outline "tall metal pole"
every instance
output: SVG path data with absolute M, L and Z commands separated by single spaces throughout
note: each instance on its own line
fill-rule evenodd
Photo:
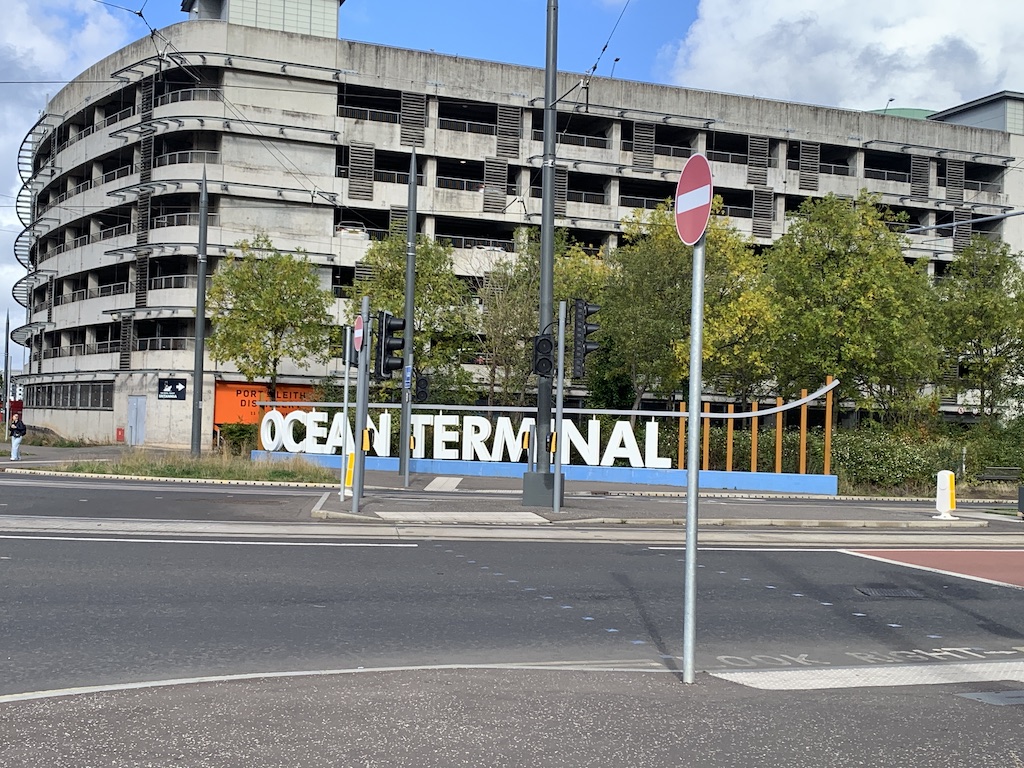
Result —
M 540 261 L 539 335 L 549 330 L 552 321 L 553 307 L 554 219 L 555 215 L 555 170 L 557 115 L 556 109 L 557 91 L 557 30 L 558 0 L 548 0 L 546 42 L 545 87 L 545 101 L 543 135 L 541 248 Z M 550 473 L 550 462 L 547 448 L 551 422 L 552 390 L 552 377 L 542 376 L 538 379 L 537 454 L 538 458 L 537 469 L 538 473 Z
M 405 369 L 403 373 L 399 446 L 399 471 L 403 476 L 404 487 L 409 488 L 409 477 L 411 422 L 412 378 L 414 368 L 413 351 L 414 331 L 416 238 L 417 226 L 417 164 L 415 148 L 413 146 L 410 162 L 408 197 L 408 210 L 404 315 L 405 323 L 403 352 Z
M 197 260 L 196 318 L 195 323 L 195 352 L 193 378 L 193 402 L 191 444 L 191 454 L 198 457 L 201 453 L 203 414 L 203 394 L 204 372 L 207 256 L 208 198 L 206 170 L 204 165 L 200 195 Z
M 349 396 L 350 352 L 352 340 L 352 326 L 345 326 L 344 356 L 343 413 L 343 422 L 340 481 L 339 498 L 343 500 L 346 486 L 348 450 L 348 438 L 349 424 L 348 420 Z
M 368 405 L 369 373 L 369 360 L 372 353 L 372 330 L 369 319 L 369 296 L 363 296 L 360 315 L 362 320 L 363 334 L 358 359 L 354 445 L 353 449 L 355 457 L 352 494 L 353 498 L 352 513 L 358 514 L 363 485 L 365 455 L 362 447 L 363 433 L 366 428 Z
M 699 443 L 701 426 L 700 413 L 702 390 L 702 345 L 704 290 L 705 238 L 703 234 L 693 249 L 692 293 L 690 327 L 691 331 L 689 358 L 689 391 L 687 433 L 687 503 L 685 537 L 685 558 L 683 673 L 684 683 L 694 683 L 696 577 L 699 477 Z
M 558 322 L 557 381 L 554 432 L 556 436 L 554 457 L 554 491 L 552 508 L 554 513 L 560 513 L 562 497 L 561 444 L 565 439 L 565 431 L 563 427 L 564 358 L 566 315 L 567 301 L 559 301 Z
M 10 382 L 10 377 L 11 373 L 9 348 L 10 334 L 10 314 L 8 309 L 6 318 L 5 337 L 5 346 L 3 378 L 4 384 L 4 398 L 2 406 L 4 420 L 9 422 L 10 416 L 9 412 L 12 389 Z

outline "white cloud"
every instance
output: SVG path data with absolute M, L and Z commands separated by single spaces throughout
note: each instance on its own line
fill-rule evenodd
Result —
M 942 109 L 999 91 L 1024 88 L 1024 49 L 1020 45 L 1024 16 L 1017 5 L 1000 0 L 977 0 L 967 5 L 955 0 L 829 0 L 700 0 L 697 19 L 673 53 L 672 83 L 688 87 L 856 109 L 881 109 L 893 97 L 893 106 Z
M 0 32 L 0 100 L 0 314 L 10 313 L 13 328 L 24 323 L 25 310 L 13 300 L 11 292 L 14 282 L 26 273 L 13 256 L 13 243 L 22 226 L 16 215 L 15 198 L 21 185 L 17 170 L 18 148 L 44 107 L 47 99 L 61 88 L 59 81 L 70 79 L 98 60 L 145 33 L 145 28 L 127 12 L 89 0 L 6 0 Z

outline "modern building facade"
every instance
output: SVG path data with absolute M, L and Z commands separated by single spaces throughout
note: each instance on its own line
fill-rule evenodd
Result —
M 516 228 L 540 222 L 544 70 L 336 39 L 339 0 L 184 0 L 190 19 L 130 45 L 90 67 L 55 96 L 25 138 L 18 159 L 23 186 L 17 208 L 25 227 L 14 249 L 28 273 L 12 289 L 27 318 L 11 337 L 31 351 L 22 377 L 28 421 L 65 435 L 163 446 L 189 445 L 193 396 L 198 386 L 211 407 L 220 388 L 245 386 L 234 368 L 206 360 L 204 381 L 193 381 L 199 196 L 204 170 L 210 184 L 209 253 L 212 270 L 236 242 L 265 230 L 282 251 L 305 251 L 337 298 L 338 317 L 368 244 L 405 219 L 411 152 L 416 150 L 419 231 L 452 242 L 460 274 L 481 276 L 495 257 L 511 249 Z M 910 257 L 927 256 L 937 275 L 977 230 L 998 233 L 1016 250 L 1024 247 L 1024 225 L 1019 218 L 991 219 L 1024 203 L 1024 175 L 1018 166 L 1024 140 L 1024 94 L 1002 93 L 921 120 L 562 73 L 557 91 L 573 94 L 559 103 L 555 222 L 593 250 L 617 246 L 623 218 L 636 208 L 651 208 L 673 195 L 677 177 L 692 152 L 706 153 L 732 223 L 764 245 L 783 234 L 786 215 L 807 198 L 832 193 L 853 196 L 865 187 L 919 226 L 959 222 L 957 229 L 913 235 Z M 325 377 L 342 365 L 338 359 L 326 366 L 283 370 L 283 382 L 300 383 Z M 202 434 L 211 439 L 219 416 L 206 406 Z M 164 396 L 169 381 L 184 398 Z

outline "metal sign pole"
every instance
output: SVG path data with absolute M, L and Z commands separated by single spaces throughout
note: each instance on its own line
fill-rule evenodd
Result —
M 345 480 L 347 475 L 348 441 L 349 424 L 348 419 L 350 354 L 352 335 L 352 326 L 345 326 L 344 356 L 343 354 L 344 371 L 343 398 L 343 422 L 340 481 L 339 498 L 343 500 L 346 486 Z
M 561 441 L 565 435 L 562 427 L 563 411 L 564 357 L 565 339 L 566 311 L 566 301 L 559 301 L 558 325 L 557 382 L 555 423 L 552 433 L 555 448 L 554 469 L 554 479 L 553 510 L 555 514 L 560 513 L 562 490 L 561 459 Z
M 369 297 L 365 295 L 362 299 L 361 314 L 363 333 L 359 357 L 356 392 L 356 403 L 354 445 L 353 450 L 355 455 L 352 496 L 353 503 L 352 508 L 353 514 L 358 514 L 360 500 L 362 495 L 365 455 L 362 445 L 363 433 L 366 427 L 368 406 L 369 372 L 369 360 L 372 353 L 372 336 L 369 317 Z
M 687 503 L 685 533 L 684 635 L 683 650 L 683 683 L 694 683 L 696 576 L 699 476 L 699 443 L 701 423 L 700 410 L 702 391 L 702 345 L 704 288 L 705 236 L 701 235 L 694 247 L 693 256 L 691 316 L 691 333 L 689 357 L 689 390 L 687 436 Z

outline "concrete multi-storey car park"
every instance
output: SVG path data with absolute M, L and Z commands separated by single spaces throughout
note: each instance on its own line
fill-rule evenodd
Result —
M 544 70 L 336 39 L 337 0 L 314 0 L 301 17 L 284 15 L 285 0 L 184 0 L 191 19 L 139 40 L 94 65 L 56 94 L 26 137 L 18 159 L 24 185 L 17 207 L 25 227 L 14 248 L 27 273 L 13 288 L 28 317 L 11 337 L 31 351 L 23 377 L 28 422 L 71 436 L 170 446 L 188 446 L 191 432 L 199 194 L 204 169 L 209 181 L 211 267 L 239 240 L 265 230 L 282 251 L 304 250 L 342 303 L 368 243 L 405 218 L 411 150 L 416 148 L 420 232 L 452 242 L 459 272 L 480 276 L 494 255 L 511 249 L 515 228 L 540 222 Z M 1024 94 L 1003 93 L 920 120 L 565 73 L 558 77 L 558 130 L 555 223 L 595 249 L 616 247 L 624 216 L 672 197 L 677 177 L 691 152 L 704 152 L 711 161 L 716 187 L 735 226 L 765 245 L 785 232 L 785 216 L 809 196 L 871 190 L 918 226 L 977 220 L 1014 210 L 1024 198 L 1024 175 L 1018 167 L 1024 123 Z M 973 228 L 961 228 L 913 235 L 910 257 L 927 256 L 939 275 Z M 203 435 L 213 437 L 216 386 L 245 384 L 232 367 L 207 360 L 203 385 Z M 1012 218 L 978 223 L 973 230 L 998 233 L 1016 250 L 1024 246 L 1024 223 Z M 341 367 L 337 359 L 326 366 L 284 369 L 283 382 L 309 382 Z M 159 399 L 159 379 L 185 380 L 187 401 Z

